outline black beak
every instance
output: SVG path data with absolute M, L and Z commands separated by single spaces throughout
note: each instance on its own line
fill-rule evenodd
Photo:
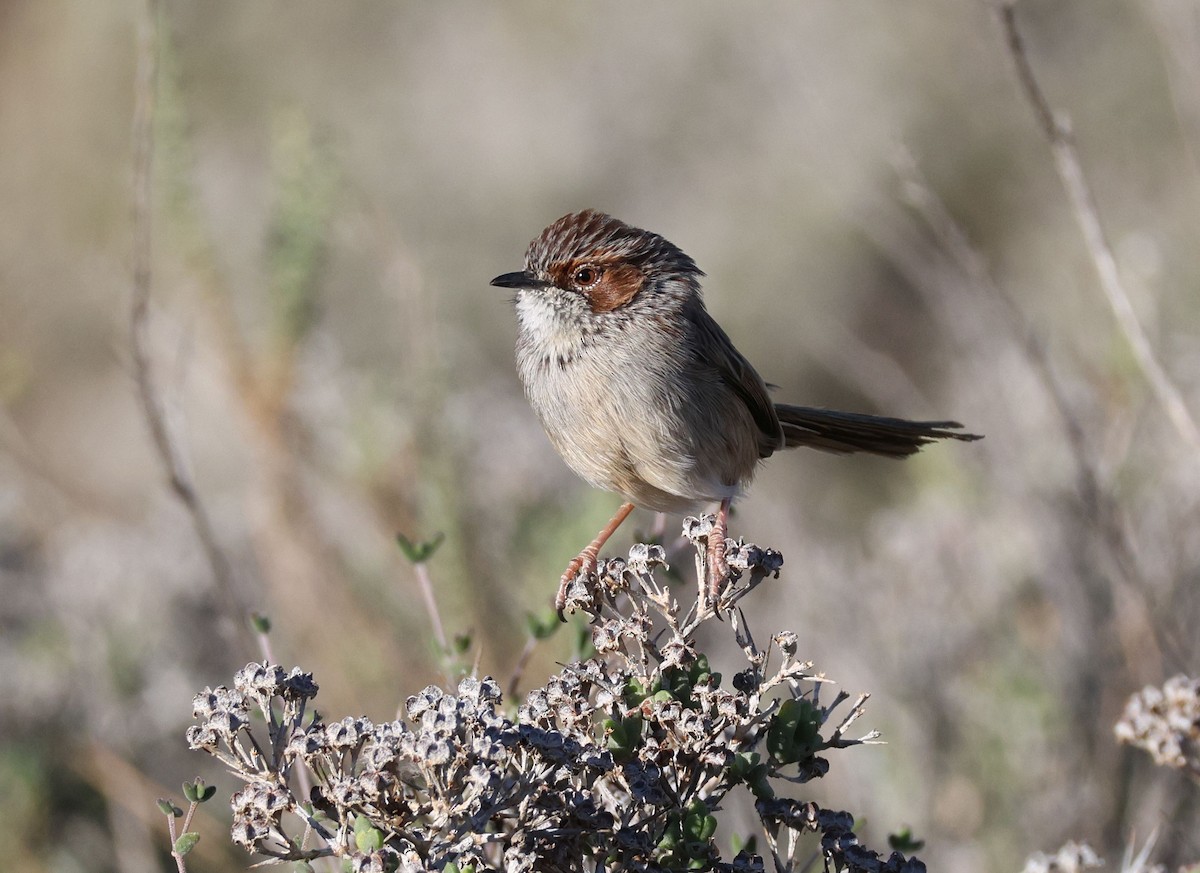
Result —
M 489 284 L 497 287 L 515 289 L 535 289 L 548 287 L 550 283 L 538 278 L 528 271 L 521 271 L 504 274 L 496 277 Z

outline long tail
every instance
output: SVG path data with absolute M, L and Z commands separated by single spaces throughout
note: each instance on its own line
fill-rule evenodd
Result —
M 782 425 L 786 447 L 806 446 L 838 453 L 866 452 L 888 457 L 901 458 L 914 454 L 924 445 L 942 439 L 970 441 L 981 439 L 980 435 L 949 430 L 963 427 L 956 421 L 916 421 L 815 408 L 776 404 L 775 410 Z

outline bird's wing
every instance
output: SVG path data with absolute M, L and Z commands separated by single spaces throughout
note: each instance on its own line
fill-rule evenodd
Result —
M 722 380 L 745 404 L 762 434 L 761 445 L 763 458 L 784 445 L 782 428 L 765 383 L 753 367 L 737 349 L 722 328 L 701 305 L 696 305 L 688 314 L 697 332 L 696 350 L 703 363 L 714 368 Z

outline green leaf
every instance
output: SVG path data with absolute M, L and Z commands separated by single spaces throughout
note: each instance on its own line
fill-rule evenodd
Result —
M 911 828 L 906 828 L 894 834 L 889 834 L 888 839 L 889 846 L 895 851 L 908 855 L 921 850 L 925 844 L 925 840 L 917 839 L 913 834 Z
M 160 811 L 165 815 L 177 818 L 183 816 L 183 811 L 174 805 L 170 800 L 161 798 L 157 800 L 157 805 Z
M 271 628 L 271 621 L 268 616 L 256 612 L 251 615 L 251 624 L 254 631 L 260 634 L 266 634 L 270 632 Z
M 746 782 L 753 795 L 758 799 L 769 800 L 775 798 L 775 792 L 767 776 L 767 769 L 765 765 L 761 765 L 757 770 Z
M 401 533 L 396 534 L 397 543 L 406 557 L 414 564 L 426 563 L 432 556 L 445 539 L 444 533 L 438 531 L 428 540 L 420 542 L 414 542 Z
M 707 808 L 702 805 L 700 809 L 693 811 L 689 811 L 684 820 L 684 834 L 686 839 L 698 842 L 707 842 L 715 831 L 717 824 L 715 817 L 708 813 Z
M 174 853 L 181 857 L 185 856 L 193 849 L 200 838 L 200 834 L 195 832 L 186 832 L 178 837 L 174 844 Z
M 662 837 L 657 844 L 656 848 L 665 854 L 673 852 L 680 841 L 678 836 L 672 828 L 668 828 L 664 833 Z
M 743 851 L 750 855 L 756 854 L 756 849 L 757 837 L 753 834 L 745 838 L 741 834 L 733 833 L 730 838 L 730 844 L 733 855 L 737 855 Z
M 823 747 L 820 736 L 821 712 L 807 699 L 789 699 L 784 701 L 772 719 L 767 731 L 767 750 L 781 764 L 794 763 L 811 756 Z
M 628 760 L 632 757 L 634 750 L 640 743 L 642 728 L 642 720 L 640 716 L 635 715 L 618 720 L 606 719 L 601 723 L 605 733 L 606 748 L 612 753 L 615 760 L 622 761 Z
M 527 611 L 525 615 L 526 626 L 530 636 L 536 640 L 544 640 L 553 635 L 561 625 L 553 611 L 548 611 L 540 615 Z
M 354 830 L 356 847 L 361 851 L 368 852 L 381 848 L 383 844 L 383 832 L 375 827 L 369 818 L 360 814 L 355 817 L 354 824 Z
M 356 847 L 361 851 L 365 852 L 369 852 L 377 850 L 383 846 L 383 835 L 381 831 L 374 828 L 364 833 L 357 834 L 355 838 Z
M 643 702 L 648 696 L 648 689 L 637 677 L 631 677 L 626 683 L 622 696 L 623 700 L 628 707 L 636 706 Z

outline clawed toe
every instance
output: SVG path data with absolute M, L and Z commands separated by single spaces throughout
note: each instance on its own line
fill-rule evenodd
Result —
M 586 584 L 587 579 L 596 573 L 598 564 L 597 555 L 589 550 L 585 550 L 570 562 L 561 577 L 559 587 L 555 597 L 555 609 L 560 621 L 566 622 L 565 611 L 569 589 L 578 578 Z

